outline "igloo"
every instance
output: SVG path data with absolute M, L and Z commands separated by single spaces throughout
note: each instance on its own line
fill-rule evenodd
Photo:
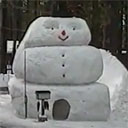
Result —
M 51 94 L 49 101 L 49 110 L 46 111 L 46 115 L 48 119 L 55 120 L 83 121 L 98 121 L 107 120 L 109 116 L 110 112 L 110 101 L 109 90 L 107 86 L 101 83 L 98 83 L 97 81 L 103 73 L 103 63 L 102 56 L 100 50 L 94 47 L 88 45 L 91 39 L 91 34 L 89 29 L 86 23 L 83 19 L 77 18 L 62 18 L 44 17 L 40 17 L 34 21 L 30 26 L 16 53 L 13 65 L 13 71 L 15 75 L 9 82 L 9 88 L 12 99 L 12 104 L 16 111 L 16 113 L 19 117 L 24 118 L 25 114 L 24 84 L 24 80 L 26 80 L 26 94 L 28 99 L 27 106 L 27 114 L 29 118 L 37 118 L 38 114 L 37 109 L 37 101 L 35 91 L 49 91 Z

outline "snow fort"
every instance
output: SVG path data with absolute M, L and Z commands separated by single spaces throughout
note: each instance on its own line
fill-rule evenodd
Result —
M 13 65 L 13 71 L 15 75 L 9 82 L 9 87 L 12 99 L 12 104 L 16 111 L 16 114 L 23 119 L 27 108 L 27 117 L 32 118 L 37 118 L 39 113 L 38 110 L 39 105 L 37 103 L 41 96 L 46 98 L 45 104 L 45 108 L 47 108 L 46 115 L 48 119 L 53 120 L 85 121 L 101 121 L 107 120 L 110 114 L 110 98 L 108 86 L 102 83 L 97 82 L 103 73 L 103 64 L 102 51 L 94 47 L 88 45 L 91 39 L 91 34 L 89 29 L 86 23 L 83 19 L 77 18 L 62 18 L 44 17 L 40 17 L 31 24 L 16 53 Z M 25 109 L 25 101 L 25 96 L 27 96 L 27 106 Z M 44 94 L 40 95 L 41 91 Z

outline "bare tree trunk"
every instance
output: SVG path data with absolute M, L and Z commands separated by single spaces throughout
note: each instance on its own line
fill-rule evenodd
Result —
M 0 72 L 2 72 L 2 3 L 0 1 Z
M 2 18 L 1 19 L 2 23 L 1 27 L 2 25 L 2 30 L 1 37 L 2 35 L 1 40 L 1 63 L 0 72 L 5 73 L 6 73 L 6 50 L 7 46 L 6 41 L 6 37 L 5 37 L 7 34 L 5 30 L 4 31 L 4 26 L 7 21 L 6 17 L 7 15 L 7 8 L 2 8 Z M 2 6 L 6 6 L 7 1 L 5 0 L 2 1 Z
M 111 9 L 109 10 L 109 14 L 111 19 L 110 28 L 109 34 L 110 40 L 110 47 L 111 45 L 110 49 L 113 54 L 116 54 L 119 50 L 120 52 L 122 41 L 122 35 L 121 31 L 122 33 L 121 22 L 121 15 L 119 13 L 120 9 L 118 6 L 118 8 L 116 7 L 122 3 L 120 1 L 114 2 L 115 1 L 110 1 Z
M 99 10 L 98 0 L 94 1 L 92 1 L 92 6 L 93 10 L 92 15 L 92 39 L 91 44 L 97 47 L 101 47 L 102 45 L 100 41 L 99 43 L 99 23 L 96 21 L 95 21 L 99 16 L 100 15 L 99 12 L 98 8 Z
M 102 44 L 102 48 L 105 49 L 106 47 L 106 25 L 103 25 L 102 31 L 103 35 Z
M 14 57 L 16 50 L 16 43 L 17 39 L 19 42 L 21 39 L 22 34 L 20 30 L 21 30 L 22 22 L 21 23 L 22 17 L 22 9 L 18 9 L 21 8 L 22 8 L 22 1 L 20 0 L 15 0 L 17 1 L 12 1 L 13 8 L 12 6 L 11 11 L 11 19 L 12 23 L 11 26 L 12 34 L 12 38 L 14 42 L 13 44 L 13 48 L 12 55 L 10 59 L 11 59 L 10 62 L 11 60 L 11 65 L 12 65 Z M 20 16 L 20 21 L 19 19 Z
M 55 3 L 54 1 L 53 7 L 54 5 L 52 12 L 52 16 L 57 17 L 72 17 L 72 15 L 69 11 L 68 13 L 67 5 L 67 1 L 56 1 Z

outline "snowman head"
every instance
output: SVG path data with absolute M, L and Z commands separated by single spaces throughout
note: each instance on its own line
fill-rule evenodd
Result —
M 88 45 L 91 39 L 91 34 L 89 29 L 86 23 L 83 19 L 77 18 L 61 18 L 45 17 L 41 17 L 37 19 L 36 19 L 30 26 L 26 34 L 24 39 L 23 40 L 25 43 L 25 47 L 27 48 L 34 47 L 51 46 L 70 46 L 75 45 L 73 46 L 82 45 Z

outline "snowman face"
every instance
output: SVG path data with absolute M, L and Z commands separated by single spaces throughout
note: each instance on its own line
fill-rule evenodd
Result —
M 24 40 L 25 40 L 25 47 L 33 47 L 50 46 L 63 46 L 82 45 L 86 45 L 90 42 L 91 38 L 90 30 L 89 29 L 85 21 L 79 18 L 58 18 L 46 17 L 42 17 L 34 21 L 34 22 L 30 27 L 28 31 Z

